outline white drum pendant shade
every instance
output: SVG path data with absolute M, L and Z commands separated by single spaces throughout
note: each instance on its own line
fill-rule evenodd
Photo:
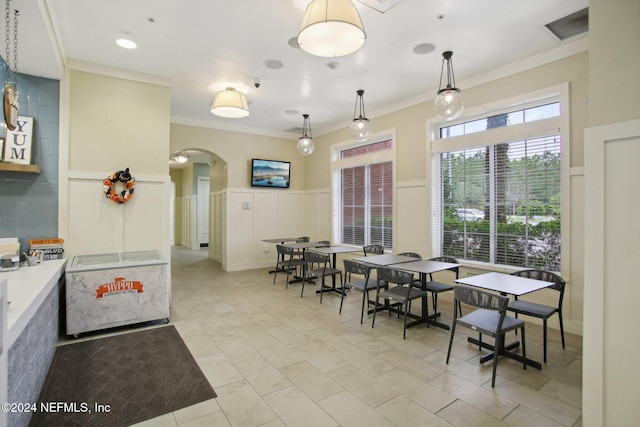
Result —
M 238 92 L 233 88 L 227 88 L 226 90 L 217 92 L 214 98 L 211 108 L 211 113 L 218 116 L 228 118 L 241 118 L 249 116 L 248 104 L 245 96 L 242 92 Z
M 349 0 L 313 0 L 307 7 L 300 32 L 297 40 L 300 47 L 305 51 L 313 55 L 323 57 L 335 57 L 344 56 L 354 52 L 364 45 L 366 35 L 359 14 L 354 4 Z

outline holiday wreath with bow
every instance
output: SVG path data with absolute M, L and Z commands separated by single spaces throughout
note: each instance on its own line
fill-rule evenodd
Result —
M 134 193 L 135 179 L 130 173 L 128 167 L 124 170 L 115 172 L 107 177 L 103 182 L 103 191 L 106 197 L 112 201 L 119 204 L 125 204 L 132 198 Z M 118 182 L 123 183 L 123 191 L 117 192 L 115 187 Z

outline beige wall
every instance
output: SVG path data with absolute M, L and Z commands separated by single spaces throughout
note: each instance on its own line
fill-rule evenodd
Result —
M 167 157 L 169 150 L 170 87 L 78 70 L 70 70 L 61 82 L 61 146 L 59 224 L 61 235 L 65 237 L 65 253 L 69 258 L 75 255 L 158 249 L 169 258 L 170 254 L 169 200 L 170 190 Z M 102 192 L 102 182 L 110 173 L 128 168 L 136 180 L 134 196 L 127 204 L 119 205 L 105 198 Z
M 638 187 L 637 163 L 640 152 L 640 81 L 637 76 L 640 72 L 640 0 L 590 0 L 589 123 L 585 130 L 585 207 L 585 269 L 583 375 L 583 426 L 588 427 L 637 425 L 638 385 L 640 381 L 640 372 L 635 368 L 639 360 L 640 347 L 632 337 L 637 335 L 636 326 L 632 319 L 640 296 L 640 289 L 632 276 L 633 268 L 640 254 L 640 225 L 629 213 L 640 209 L 640 198 L 637 191 L 624 191 Z

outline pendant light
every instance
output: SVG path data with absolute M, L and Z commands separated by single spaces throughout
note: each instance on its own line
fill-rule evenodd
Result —
M 297 146 L 298 151 L 301 155 L 306 156 L 312 154 L 315 148 L 311 133 L 311 128 L 308 114 L 303 114 L 303 128 L 302 135 L 299 139 Z
M 226 118 L 243 118 L 249 116 L 250 112 L 249 112 L 247 100 L 244 94 L 235 90 L 233 87 L 228 87 L 224 90 L 218 91 L 215 96 L 211 106 L 211 113 L 218 116 Z
M 186 163 L 189 159 L 189 158 L 186 152 L 182 151 L 178 151 L 175 155 L 175 161 L 182 164 L 182 163 Z
M 356 104 L 355 103 L 353 120 L 350 129 L 351 136 L 358 142 L 363 142 L 367 140 L 371 137 L 373 130 L 368 118 L 366 118 L 364 103 L 363 98 L 364 90 L 357 90 Z
M 323 57 L 339 57 L 353 53 L 362 47 L 367 37 L 357 9 L 351 0 L 313 0 L 307 7 L 303 21 L 301 30 L 298 35 L 297 41 L 300 48 L 312 55 Z
M 447 120 L 452 120 L 456 118 L 462 113 L 464 106 L 463 100 L 460 95 L 461 90 L 455 86 L 455 79 L 453 71 L 451 59 L 453 51 L 444 51 L 440 79 L 440 84 L 434 106 L 436 115 L 441 118 Z M 446 63 L 446 87 L 443 88 L 443 76 Z

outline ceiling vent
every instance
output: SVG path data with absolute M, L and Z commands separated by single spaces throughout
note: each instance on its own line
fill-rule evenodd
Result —
M 358 2 L 363 4 L 381 13 L 385 13 L 398 4 L 402 0 L 358 0 Z
M 555 21 L 545 25 L 545 26 L 558 40 L 563 41 L 581 34 L 588 32 L 588 8 L 585 8 Z

